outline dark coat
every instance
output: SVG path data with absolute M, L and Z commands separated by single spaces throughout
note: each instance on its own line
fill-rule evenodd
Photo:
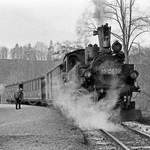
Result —
M 20 101 L 23 99 L 23 91 L 20 90 L 16 92 L 15 91 L 14 96 L 15 100 Z

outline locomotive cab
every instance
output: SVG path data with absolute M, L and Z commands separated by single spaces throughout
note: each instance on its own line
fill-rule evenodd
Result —
M 79 49 L 77 50 L 67 54 L 66 55 L 64 58 L 63 63 L 66 69 L 64 70 L 67 72 L 68 72 L 73 69 L 74 66 L 78 64 L 76 63 L 84 64 L 85 55 L 84 50 L 85 49 Z

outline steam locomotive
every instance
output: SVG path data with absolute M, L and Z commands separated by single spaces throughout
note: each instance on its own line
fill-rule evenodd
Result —
M 117 41 L 114 42 L 111 47 L 110 41 L 111 31 L 111 27 L 109 27 L 107 23 L 104 26 L 98 27 L 96 31 L 94 31 L 93 35 L 98 35 L 99 41 L 99 48 L 96 43 L 95 45 L 90 44 L 84 49 L 77 50 L 73 52 L 66 55 L 63 62 L 62 66 L 63 70 L 67 73 L 67 77 L 63 79 L 65 83 L 66 82 L 75 79 L 70 77 L 75 74 L 77 78 L 78 84 L 85 89 L 91 93 L 93 92 L 97 94 L 94 97 L 94 101 L 99 101 L 104 98 L 105 98 L 108 93 L 109 92 L 114 90 L 118 91 L 118 96 L 116 104 L 113 109 L 121 108 L 121 114 L 122 120 L 132 120 L 140 118 L 141 114 L 140 110 L 135 110 L 135 101 L 132 100 L 133 94 L 135 92 L 140 92 L 140 87 L 136 83 L 137 78 L 139 74 L 134 68 L 134 64 L 125 64 L 125 55 L 123 51 L 121 51 L 122 45 Z M 77 71 L 72 71 L 75 69 Z
M 47 104 L 51 104 L 58 94 L 58 86 L 61 84 L 65 84 L 71 81 L 76 82 L 80 88 L 86 89 L 90 93 L 96 93 L 93 100 L 98 102 L 103 99 L 107 95 L 110 90 L 114 90 L 118 91 L 118 96 L 116 104 L 113 109 L 121 108 L 120 114 L 123 120 L 136 120 L 141 118 L 141 114 L 140 110 L 135 110 L 135 101 L 132 100 L 133 94 L 135 92 L 140 92 L 140 89 L 138 85 L 136 85 L 136 81 L 139 74 L 134 68 L 134 64 L 125 64 L 125 55 L 122 50 L 121 52 L 122 46 L 117 40 L 111 45 L 110 41 L 111 37 L 111 27 L 108 26 L 108 23 L 97 28 L 97 30 L 93 32 L 93 35 L 98 35 L 99 43 L 99 48 L 97 44 L 93 44 L 95 45 L 90 44 L 84 49 L 79 49 L 69 53 L 65 55 L 62 63 L 53 69 L 46 73 L 46 75 L 35 80 L 35 79 L 25 82 L 17 83 L 17 86 L 21 86 L 24 90 L 25 99 L 28 101 L 35 101 L 38 103 L 46 102 Z M 6 89 L 7 93 L 12 90 L 13 86 L 7 85 Z M 5 94 L 5 98 L 7 100 L 8 94 Z

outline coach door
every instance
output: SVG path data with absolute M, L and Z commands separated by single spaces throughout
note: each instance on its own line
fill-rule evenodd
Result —
M 46 98 L 46 87 L 45 78 L 41 78 L 41 96 L 42 100 L 45 100 Z

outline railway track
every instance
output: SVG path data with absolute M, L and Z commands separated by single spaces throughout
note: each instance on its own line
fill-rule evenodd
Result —
M 90 130 L 84 131 L 84 133 L 89 142 L 95 148 L 93 149 L 106 150 L 150 150 L 150 135 L 136 129 L 129 127 L 125 124 L 122 124 L 123 130 L 116 132 L 109 132 L 105 130 L 101 129 L 102 130 L 94 130 L 88 131 Z
M 93 146 L 93 149 L 98 150 L 115 150 L 116 146 L 115 143 L 111 142 L 111 140 L 109 140 L 108 136 L 105 135 L 102 131 L 103 130 L 86 130 L 85 132 L 84 130 L 84 135 L 87 139 L 89 144 Z

